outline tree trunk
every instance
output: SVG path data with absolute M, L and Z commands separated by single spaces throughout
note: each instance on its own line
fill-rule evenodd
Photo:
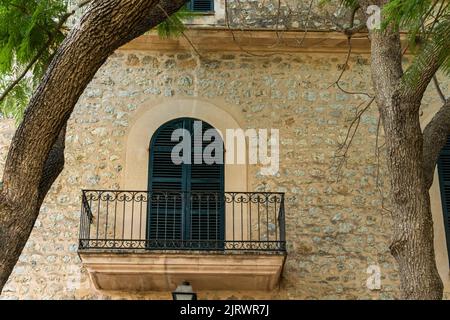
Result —
M 450 134 L 450 99 L 447 99 L 441 108 L 427 125 L 423 131 L 424 147 L 423 145 L 424 169 L 426 188 L 430 189 L 433 183 L 435 168 L 442 149 L 445 145 Z
M 382 107 L 384 114 L 384 125 L 386 140 L 388 165 L 391 181 L 391 191 L 392 213 L 394 225 L 393 241 L 390 247 L 392 253 L 398 263 L 401 283 L 401 298 L 406 299 L 442 299 L 443 285 L 438 272 L 435 261 L 433 229 L 433 223 L 430 205 L 429 191 L 426 186 L 423 168 L 423 142 L 419 119 L 416 111 L 396 113 L 389 108 Z
M 66 124 L 59 134 L 57 139 L 50 152 L 44 167 L 41 182 L 39 188 L 39 194 L 36 205 L 31 203 L 29 211 L 23 210 L 26 206 L 22 203 L 19 207 L 9 204 L 3 200 L 0 193 L 0 204 L 3 203 L 4 207 L 0 206 L 0 242 L 4 245 L 3 249 L 7 251 L 0 267 L 0 285 L 3 286 L 6 282 L 9 274 L 5 271 L 8 266 L 12 269 L 15 264 L 17 259 L 31 232 L 39 212 L 40 207 L 47 193 L 51 186 L 63 169 L 64 165 L 64 152 L 65 144 Z M 34 211 L 30 210 L 34 207 Z
M 372 75 L 376 98 L 383 123 L 387 152 L 387 161 L 391 185 L 391 192 L 390 197 L 392 208 L 392 215 L 394 227 L 392 243 L 390 249 L 399 266 L 401 299 L 442 299 L 443 291 L 443 285 L 436 266 L 434 249 L 433 226 L 429 193 L 424 172 L 423 158 L 423 138 L 419 118 L 419 109 L 424 92 L 416 92 L 409 94 L 402 84 L 403 73 L 401 59 L 401 47 L 399 34 L 389 30 L 385 32 L 371 32 L 372 58 Z
M 40 84 L 33 96 L 25 112 L 23 121 L 16 132 L 11 144 L 4 170 L 3 188 L 0 192 L 0 263 L 0 293 L 18 259 L 33 227 L 43 200 L 52 184 L 62 169 L 63 165 L 64 133 L 66 124 L 78 99 L 97 71 L 110 55 L 119 47 L 154 27 L 166 19 L 166 13 L 171 14 L 178 10 L 187 0 L 100 0 L 92 2 L 79 24 L 70 33 L 57 51 L 54 58 Z

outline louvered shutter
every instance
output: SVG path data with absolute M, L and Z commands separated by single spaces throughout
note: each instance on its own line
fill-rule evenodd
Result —
M 443 209 L 444 219 L 445 228 L 446 232 L 447 248 L 449 253 L 449 265 L 450 263 L 450 135 L 446 144 L 442 150 L 438 162 L 438 168 L 440 184 L 442 205 Z
M 188 7 L 191 11 L 200 12 L 210 12 L 214 11 L 214 0 L 191 0 L 188 5 Z
M 150 199 L 149 204 L 149 224 L 148 229 L 149 239 L 154 240 L 181 240 L 183 237 L 183 224 L 184 212 L 183 201 L 181 192 L 185 187 L 184 171 L 183 165 L 177 165 L 172 162 L 171 156 L 171 152 L 173 148 L 178 142 L 171 141 L 172 133 L 175 129 L 185 128 L 185 124 L 183 120 L 176 120 L 162 126 L 155 134 L 152 140 L 150 147 L 149 182 Z
M 200 152 L 192 152 L 192 163 L 190 167 L 190 188 L 191 192 L 190 215 L 188 223 L 190 226 L 190 239 L 196 241 L 200 245 L 199 249 L 213 247 L 219 249 L 223 244 L 219 241 L 223 239 L 224 229 L 223 213 L 224 207 L 223 199 L 224 187 L 224 164 L 207 164 L 203 161 L 202 156 L 204 150 L 212 141 L 195 140 L 199 138 L 194 136 L 192 140 L 192 151 L 196 145 L 201 147 Z M 214 128 L 206 122 L 202 122 L 202 138 L 206 131 Z M 202 161 L 201 165 L 196 163 Z
M 185 243 L 190 249 L 209 249 L 214 248 L 219 249 L 224 245 L 220 242 L 224 237 L 224 205 L 223 201 L 224 181 L 224 163 L 208 165 L 204 162 L 202 156 L 204 148 L 212 142 L 200 140 L 195 142 L 194 131 L 194 121 L 200 121 L 190 118 L 184 118 L 172 121 L 164 125 L 155 133 L 150 146 L 149 179 L 149 190 L 152 195 L 149 204 L 148 238 L 153 241 L 150 246 L 157 247 L 177 246 L 177 243 Z M 171 141 L 173 131 L 181 128 L 186 129 L 191 137 L 192 156 L 190 164 L 175 165 L 172 161 L 171 154 L 173 147 L 179 143 Z M 214 127 L 202 121 L 202 138 L 205 131 Z M 201 146 L 197 152 L 193 149 L 195 145 Z M 196 159 L 202 160 L 202 164 L 196 164 Z M 183 242 L 171 241 L 173 240 L 187 240 Z

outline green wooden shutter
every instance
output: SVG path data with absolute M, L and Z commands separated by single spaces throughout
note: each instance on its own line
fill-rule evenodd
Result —
M 196 164 L 196 160 L 202 160 L 195 157 L 201 156 L 200 153 L 192 152 L 192 163 L 190 167 L 190 189 L 192 193 L 192 197 L 190 205 L 190 215 L 188 223 L 190 235 L 190 239 L 199 241 L 206 247 L 222 245 L 218 242 L 213 242 L 223 240 L 224 234 L 224 205 L 223 201 L 224 185 L 224 164 L 205 164 L 203 160 L 201 164 Z M 202 146 L 201 150 L 203 155 L 203 150 L 212 142 L 208 141 L 196 141 L 195 136 L 192 140 L 193 151 L 195 143 Z M 206 122 L 202 122 L 202 137 L 206 131 L 214 128 Z M 212 243 L 204 242 L 210 240 Z
M 438 169 L 440 185 L 442 205 L 444 217 L 444 221 L 446 233 L 447 246 L 449 259 L 449 266 L 450 264 L 450 135 L 446 144 L 442 150 L 438 162 Z
M 220 248 L 220 242 L 224 237 L 224 205 L 223 201 L 224 183 L 224 164 L 215 164 L 209 165 L 203 162 L 199 164 L 195 163 L 195 157 L 203 154 L 203 150 L 210 142 L 198 141 L 194 141 L 194 121 L 200 121 L 192 118 L 181 118 L 167 123 L 157 130 L 152 139 L 150 146 L 149 175 L 149 190 L 152 195 L 148 205 L 149 215 L 147 233 L 150 240 L 171 240 L 186 240 L 191 249 L 207 249 L 213 247 Z M 178 142 L 171 141 L 172 131 L 182 128 L 186 129 L 191 136 L 192 150 L 191 164 L 174 165 L 171 158 L 171 151 Z M 202 121 L 202 137 L 206 130 L 214 128 L 207 123 Z M 196 142 L 201 146 L 201 153 L 194 153 L 194 146 Z M 212 241 L 209 245 L 208 240 Z
M 160 127 L 153 137 L 150 146 L 149 183 L 150 198 L 148 202 L 149 214 L 148 235 L 149 239 L 165 240 L 169 239 L 174 240 L 182 240 L 184 231 L 183 217 L 184 213 L 183 201 L 181 192 L 185 189 L 184 169 L 182 165 L 175 165 L 172 161 L 171 156 L 171 152 L 173 148 L 178 142 L 171 141 L 172 133 L 175 129 L 185 128 L 185 124 L 183 120 L 174 120 Z
M 188 5 L 188 7 L 191 11 L 200 12 L 210 12 L 214 11 L 214 0 L 191 0 Z

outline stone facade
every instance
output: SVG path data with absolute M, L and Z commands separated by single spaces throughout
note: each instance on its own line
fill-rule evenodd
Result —
M 350 16 L 350 11 L 345 9 L 339 0 L 334 0 L 318 5 L 310 1 L 286 0 L 227 0 L 227 4 L 222 0 L 215 0 L 215 14 L 196 17 L 187 22 L 193 26 L 205 26 L 219 28 L 229 27 L 240 29 L 266 29 L 291 30 L 328 31 L 349 26 Z M 355 19 L 355 26 L 362 22 L 358 13 Z
M 332 1 L 318 5 L 315 4 L 310 1 L 286 0 L 279 1 L 277 0 L 254 0 L 246 1 L 232 0 L 228 2 L 228 21 L 230 26 L 240 28 L 262 28 L 286 30 L 306 29 L 309 30 L 321 30 L 325 31 L 336 30 L 338 26 L 345 27 L 349 27 L 350 12 L 340 5 L 342 1 Z M 357 25 L 362 21 L 357 17 L 354 24 Z M 220 6 L 224 6 L 224 0 L 219 2 Z
M 287 227 L 288 257 L 280 290 L 275 292 L 256 295 L 269 298 L 322 298 L 395 297 L 397 277 L 394 263 L 387 249 L 389 217 L 382 215 L 379 193 L 375 190 L 376 162 L 373 153 L 378 119 L 374 111 L 364 115 L 359 133 L 355 140 L 347 167 L 340 182 L 336 183 L 336 166 L 333 161 L 339 142 L 343 142 L 348 122 L 363 97 L 349 96 L 327 87 L 338 76 L 341 57 L 313 56 L 255 58 L 240 53 L 225 56 L 218 54 L 201 59 L 189 53 L 161 54 L 119 51 L 103 66 L 79 102 L 70 121 L 67 137 L 66 167 L 49 195 L 30 239 L 3 294 L 3 298 L 91 298 L 110 297 L 93 291 L 76 253 L 79 220 L 80 188 L 119 189 L 121 172 L 124 165 L 124 137 L 138 108 L 157 99 L 169 99 L 180 96 L 196 97 L 213 101 L 220 100 L 231 108 L 239 110 L 242 123 L 248 128 L 280 128 L 281 145 L 280 176 L 268 178 L 257 174 L 257 167 L 251 170 L 251 191 L 283 191 L 287 193 Z M 370 264 L 379 264 L 384 272 L 382 291 L 371 292 L 365 288 L 366 270 Z M 362 76 L 351 79 L 352 88 L 366 88 L 367 60 L 360 57 L 352 62 L 352 71 Z M 13 133 L 11 120 L 2 120 L 2 161 L 7 151 L 7 141 Z M 208 297 L 252 297 L 254 293 L 204 294 Z
M 147 106 L 177 98 L 200 99 L 219 106 L 234 116 L 243 128 L 280 129 L 280 173 L 276 176 L 262 176 L 257 166 L 249 166 L 249 191 L 286 191 L 287 258 L 279 289 L 269 292 L 199 292 L 199 299 L 392 299 L 398 296 L 398 277 L 396 265 L 388 250 L 391 222 L 384 199 L 388 191 L 383 158 L 375 156 L 378 122 L 378 113 L 374 104 L 361 118 L 361 123 L 348 154 L 348 160 L 341 170 L 338 150 L 358 109 L 368 98 L 361 94 L 348 95 L 331 86 L 341 72 L 345 54 L 282 54 L 255 56 L 243 52 L 206 54 L 201 57 L 189 52 L 162 52 L 118 50 L 98 72 L 77 105 L 68 125 L 65 169 L 50 191 L 28 242 L 0 298 L 5 299 L 171 299 L 170 292 L 141 294 L 95 291 L 77 254 L 81 189 L 120 189 L 123 185 L 127 136 L 135 121 Z M 342 80 L 342 85 L 352 91 L 370 91 L 369 56 L 360 55 L 351 57 L 348 71 Z M 14 121 L 0 118 L 0 177 L 14 128 Z M 366 287 L 368 266 L 377 265 L 381 271 L 381 289 L 371 290 Z M 431 108 L 439 103 L 437 96 L 431 91 L 425 99 L 425 108 Z

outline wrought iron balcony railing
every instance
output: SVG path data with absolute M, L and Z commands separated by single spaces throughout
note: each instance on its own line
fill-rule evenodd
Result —
M 158 250 L 205 250 L 220 251 L 235 250 L 285 252 L 284 193 L 250 192 L 226 192 L 222 193 L 210 192 L 136 191 L 83 190 L 82 197 L 79 249 L 125 250 L 129 249 Z

